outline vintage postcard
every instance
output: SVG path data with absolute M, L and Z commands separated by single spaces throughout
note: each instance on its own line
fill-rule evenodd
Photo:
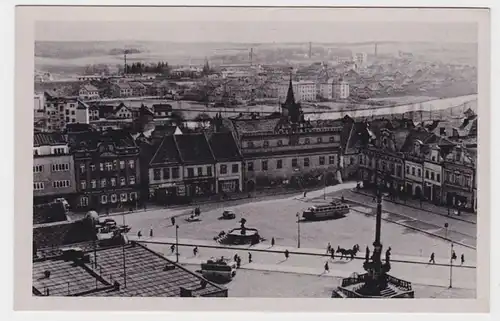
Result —
M 16 123 L 16 308 L 21 309 L 80 309 L 92 302 L 93 309 L 170 310 L 352 311 L 487 312 L 489 308 L 489 13 L 487 9 L 215 7 L 40 7 L 17 8 Z M 164 304 L 175 297 L 175 304 Z

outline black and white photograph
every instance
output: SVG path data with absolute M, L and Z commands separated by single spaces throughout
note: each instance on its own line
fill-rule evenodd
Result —
M 33 297 L 166 298 L 226 298 L 323 298 L 335 303 L 347 299 L 477 299 L 480 272 L 488 274 L 489 264 L 477 255 L 485 241 L 479 242 L 479 226 L 487 224 L 490 214 L 477 185 L 490 169 L 478 167 L 478 142 L 483 122 L 488 122 L 488 98 L 479 80 L 489 72 L 480 68 L 481 21 L 488 23 L 487 9 L 456 9 L 463 14 L 471 13 L 472 19 L 441 20 L 448 9 L 429 9 L 429 19 L 385 19 L 348 18 L 340 8 L 331 8 L 332 19 L 294 19 L 302 14 L 312 17 L 315 11 L 300 7 L 276 13 L 272 8 L 166 8 L 150 8 L 163 12 L 165 19 L 142 20 L 110 19 L 82 14 L 74 19 L 55 14 L 34 20 L 33 63 L 32 77 L 23 90 L 23 96 L 34 96 L 34 106 L 21 106 L 33 127 L 24 131 L 32 134 L 32 196 L 23 199 L 32 209 L 30 236 L 32 244 L 31 293 Z M 231 10 L 247 19 L 218 19 Z M 366 8 L 363 17 L 377 17 L 378 8 Z M 184 19 L 169 19 L 182 9 Z M 398 9 L 404 14 L 414 9 Z

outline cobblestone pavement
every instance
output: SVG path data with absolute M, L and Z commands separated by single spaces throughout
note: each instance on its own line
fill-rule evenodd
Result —
M 340 283 L 340 278 L 326 278 L 310 275 L 303 275 L 299 274 L 249 270 L 239 270 L 237 276 L 229 283 L 223 286 L 228 288 L 230 297 L 291 298 L 330 298 L 332 291 Z M 475 290 L 453 288 L 449 289 L 440 287 L 414 285 L 415 295 L 418 298 L 474 298 L 476 294 Z M 196 265 L 187 265 L 186 267 L 194 271 L 200 268 Z
M 237 253 L 242 259 L 242 269 L 302 274 L 329 277 L 348 277 L 354 272 L 359 274 L 364 273 L 363 260 L 341 260 L 337 257 L 333 259 L 326 257 L 303 255 L 292 253 L 288 259 L 285 258 L 283 248 L 279 248 L 280 252 L 263 252 L 253 251 L 252 247 L 229 249 L 198 248 L 199 252 L 195 257 L 192 246 L 179 246 L 179 262 L 185 264 L 199 264 L 212 257 L 222 257 L 231 258 Z M 391 275 L 422 285 L 440 286 L 445 287 L 449 285 L 450 266 L 440 266 L 429 264 L 414 264 L 391 262 Z M 476 269 L 457 266 L 454 261 L 453 272 L 453 285 L 458 288 L 475 289 L 476 285 L 475 279 Z M 147 244 L 148 247 L 164 255 L 171 260 L 175 260 L 175 253 L 171 252 L 170 245 L 156 244 Z M 329 272 L 325 273 L 324 266 L 327 261 L 329 265 Z M 182 240 L 178 243 L 189 244 L 188 240 Z M 437 260 L 436 263 L 446 263 L 447 260 Z M 249 262 L 249 253 L 252 253 L 252 262 Z M 425 257 L 420 260 L 426 262 Z M 165 241 L 176 242 L 170 239 Z
M 461 243 L 475 248 L 477 240 L 476 236 L 477 230 L 477 225 L 472 223 L 456 220 L 452 218 L 413 208 L 384 201 L 382 205 L 384 213 L 384 218 L 394 222 L 401 223 L 410 227 L 414 227 L 425 231 L 443 238 L 446 238 L 455 242 Z M 343 195 L 347 201 L 352 201 L 354 209 L 369 214 L 373 214 L 376 205 L 372 197 L 346 190 L 330 194 L 329 197 L 339 197 Z M 448 223 L 448 229 L 445 228 L 445 223 Z

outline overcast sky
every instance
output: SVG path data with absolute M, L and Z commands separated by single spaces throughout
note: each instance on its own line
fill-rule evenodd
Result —
M 253 42 L 257 43 L 280 42 L 354 42 L 377 41 L 403 41 L 450 42 L 461 42 L 466 43 L 477 42 L 477 24 L 473 23 L 372 22 L 292 22 L 282 21 L 278 22 L 262 21 L 251 22 L 247 21 L 200 21 L 188 22 L 184 21 L 168 22 L 102 22 L 98 21 L 78 22 L 62 21 L 58 22 L 38 21 L 35 27 L 35 39 L 39 41 L 94 41 L 127 40 L 189 42 Z

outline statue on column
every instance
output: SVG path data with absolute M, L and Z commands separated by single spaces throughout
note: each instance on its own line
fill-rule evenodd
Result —
M 367 263 L 369 260 L 370 255 L 370 251 L 367 245 L 366 249 L 365 260 Z
M 387 264 L 391 264 L 390 263 L 391 247 L 389 247 L 386 251 L 385 255 L 385 259 Z

